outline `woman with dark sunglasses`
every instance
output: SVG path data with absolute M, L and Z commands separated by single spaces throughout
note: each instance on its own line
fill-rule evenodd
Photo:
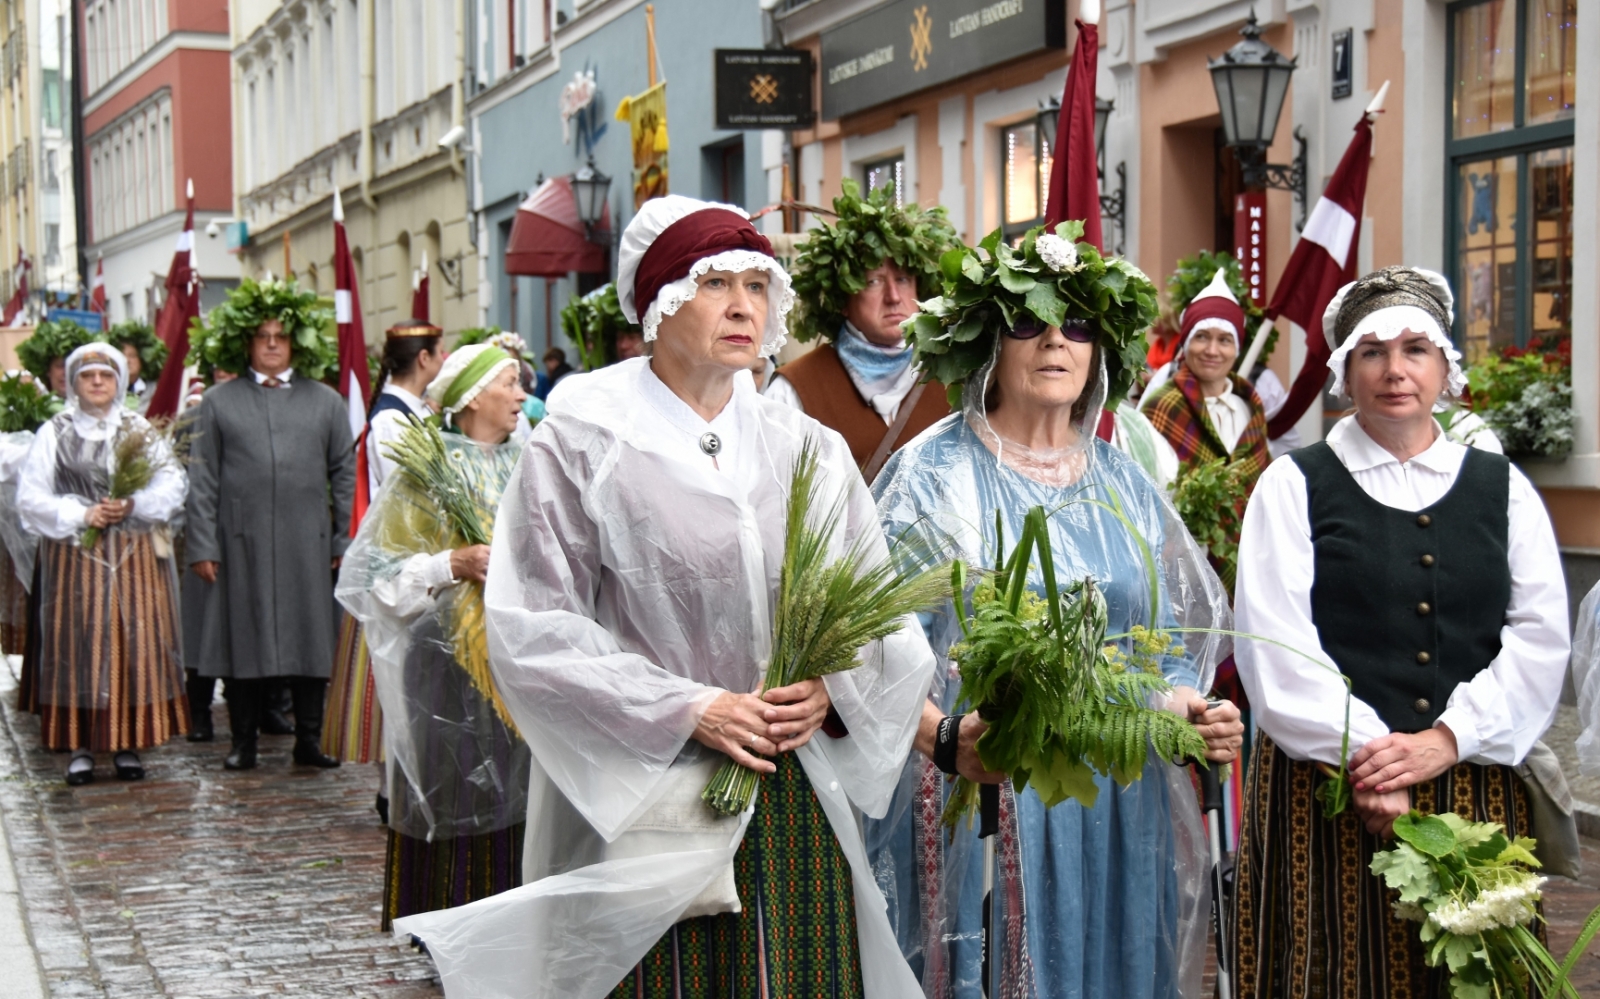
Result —
M 1153 621 L 1167 627 L 1228 628 L 1231 622 L 1224 590 L 1158 488 L 1133 460 L 1094 435 L 1104 406 L 1125 396 L 1143 352 L 1142 334 L 1155 318 L 1155 289 L 1141 272 L 1121 259 L 1103 260 L 1091 244 L 1070 242 L 1082 229 L 1068 222 L 1055 233 L 1033 230 L 1015 250 L 992 236 L 963 265 L 908 330 L 924 372 L 960 391 L 961 411 L 936 424 L 890 459 L 874 489 L 886 533 L 931 560 L 958 557 L 974 565 L 994 565 L 997 547 L 1014 545 L 1030 507 L 1046 509 L 1053 564 L 1061 583 L 1092 577 L 1107 597 L 1110 636 Z M 1174 997 L 1191 981 L 1197 994 L 1205 941 L 1184 915 L 1199 899 L 1188 890 L 1201 870 L 1198 808 L 1185 771 L 1152 758 L 1140 779 L 1124 788 L 1103 777 L 1092 809 L 1070 800 L 1047 808 L 1032 786 L 1017 791 L 1003 774 L 987 772 L 975 747 L 987 724 L 975 713 L 960 714 L 959 680 L 947 660 L 928 697 L 912 756 L 886 819 L 867 822 L 869 850 L 903 949 L 930 997 L 994 995 Z M 1201 694 L 1227 648 L 1214 636 L 1190 632 L 1161 665 L 1172 690 L 1168 707 L 1193 722 L 1215 760 L 1232 760 L 1243 733 L 1233 704 L 1209 707 Z M 978 827 L 939 827 L 949 774 L 1001 787 L 995 868 L 987 870 Z M 940 657 L 962 636 L 953 602 L 923 621 Z M 997 919 L 986 961 L 983 927 L 986 874 Z

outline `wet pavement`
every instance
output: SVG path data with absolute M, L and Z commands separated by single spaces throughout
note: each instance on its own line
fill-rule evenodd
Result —
M 39 749 L 37 718 L 15 711 L 14 668 L 0 668 L 0 808 L 27 923 L 49 997 L 199 998 L 273 995 L 439 999 L 431 962 L 377 930 L 386 838 L 373 807 L 379 777 L 375 767 L 347 765 L 331 772 L 289 764 L 292 737 L 263 737 L 261 766 L 247 773 L 225 772 L 226 720 L 221 704 L 213 706 L 221 742 L 197 745 L 180 740 L 143 754 L 147 779 L 129 784 L 115 780 L 108 758 L 99 759 L 95 783 L 71 789 L 62 780 L 68 756 Z M 0 995 L 10 995 L 2 968 Z

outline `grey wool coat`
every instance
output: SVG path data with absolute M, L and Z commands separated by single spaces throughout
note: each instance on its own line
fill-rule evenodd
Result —
M 192 446 L 186 519 L 186 561 L 219 561 L 218 579 L 207 603 L 196 666 L 203 675 L 249 679 L 282 676 L 329 677 L 337 639 L 331 561 L 345 552 L 354 493 L 355 461 L 346 402 L 331 388 L 295 374 L 288 388 L 263 388 L 249 374 L 208 391 L 200 411 Z

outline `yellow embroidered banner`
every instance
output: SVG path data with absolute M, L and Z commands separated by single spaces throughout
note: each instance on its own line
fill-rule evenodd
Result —
M 638 209 L 648 200 L 668 194 L 668 136 L 665 92 L 666 84 L 664 80 L 638 95 L 623 98 L 616 111 L 616 120 L 629 122 L 632 145 L 634 208 Z

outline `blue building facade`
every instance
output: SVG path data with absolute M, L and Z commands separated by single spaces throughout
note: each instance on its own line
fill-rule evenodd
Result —
M 532 352 L 541 355 L 549 344 L 567 349 L 569 360 L 576 359 L 560 329 L 558 313 L 570 296 L 607 281 L 615 272 L 615 237 L 633 216 L 632 157 L 628 123 L 614 118 L 619 100 L 648 89 L 646 2 L 635 0 L 476 0 L 469 14 L 467 134 L 470 199 L 480 253 L 479 308 L 481 322 L 520 332 Z M 666 82 L 669 192 L 731 202 L 752 211 L 769 202 L 769 169 L 781 166 L 781 139 L 778 133 L 728 131 L 715 128 L 713 52 L 717 48 L 762 48 L 766 15 L 758 0 L 653 0 L 659 79 Z M 608 274 L 552 279 L 506 275 L 505 252 L 517 207 L 541 180 L 578 171 L 592 154 L 596 168 L 612 178 L 608 198 L 614 226 Z M 564 139 L 561 112 L 563 89 L 585 70 L 594 72 L 597 92 L 589 111 L 572 119 Z

